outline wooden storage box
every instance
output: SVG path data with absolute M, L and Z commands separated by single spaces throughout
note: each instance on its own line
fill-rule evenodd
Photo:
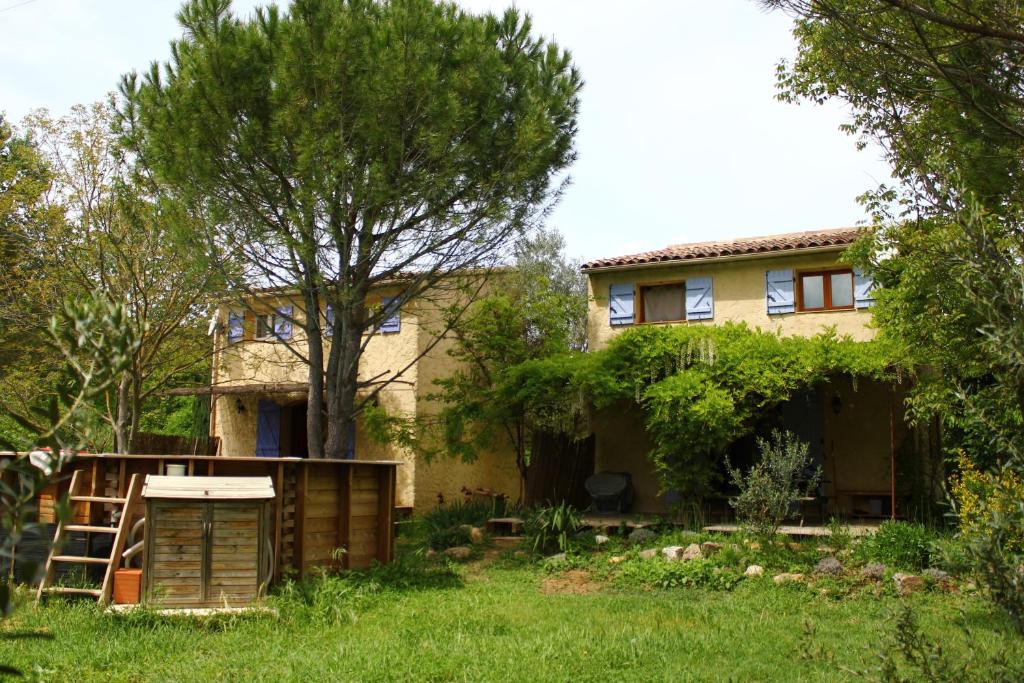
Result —
M 146 505 L 144 572 L 144 595 L 147 603 L 169 607 L 245 606 L 262 595 L 271 577 L 274 560 L 269 531 L 270 504 L 275 496 L 270 477 L 188 477 L 148 475 L 142 494 Z

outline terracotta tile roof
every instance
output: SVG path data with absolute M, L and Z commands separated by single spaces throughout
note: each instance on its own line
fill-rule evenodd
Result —
M 599 259 L 585 263 L 582 267 L 583 271 L 617 266 L 641 265 L 698 259 L 717 258 L 772 252 L 779 252 L 815 248 L 847 246 L 864 232 L 865 228 L 854 227 L 790 233 L 758 237 L 738 238 L 729 240 L 671 245 L 663 249 L 616 257 Z

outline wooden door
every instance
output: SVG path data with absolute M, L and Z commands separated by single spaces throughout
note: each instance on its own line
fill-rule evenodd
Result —
M 147 554 L 145 561 L 146 587 L 147 600 L 168 606 L 195 606 L 203 602 L 205 545 L 204 538 L 205 504 L 192 504 L 152 502 L 148 505 L 146 530 Z
M 216 604 L 243 605 L 258 598 L 260 584 L 259 563 L 262 541 L 261 516 L 262 506 L 256 503 L 211 503 L 211 531 L 209 539 L 209 565 L 206 600 Z

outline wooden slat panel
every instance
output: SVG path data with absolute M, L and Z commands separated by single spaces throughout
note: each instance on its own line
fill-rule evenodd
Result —
M 332 471 L 321 470 L 310 475 L 308 486 L 310 491 L 337 491 L 338 487 L 338 477 L 336 473 Z
M 353 530 L 372 529 L 377 529 L 377 515 L 375 514 L 370 515 L 368 514 L 353 516 L 352 521 L 352 526 Z
M 329 531 L 338 532 L 338 521 L 337 516 L 333 517 L 316 517 L 307 520 L 306 527 L 308 533 L 325 532 Z

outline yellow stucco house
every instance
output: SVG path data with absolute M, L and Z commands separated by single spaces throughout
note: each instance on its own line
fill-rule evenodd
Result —
M 218 455 L 235 456 L 305 457 L 307 453 L 305 424 L 309 369 L 299 356 L 305 352 L 304 321 L 307 313 L 298 294 L 277 290 L 222 305 L 216 313 L 218 323 L 215 327 L 210 434 L 219 438 Z M 452 373 L 456 365 L 447 352 L 452 341 L 442 333 L 441 311 L 452 295 L 448 294 L 411 301 L 396 310 L 369 336 L 359 370 L 359 379 L 390 380 L 377 398 L 390 415 L 409 417 L 427 414 L 437 408 L 427 396 L 435 391 L 434 380 Z M 400 460 L 397 472 L 396 507 L 423 511 L 443 501 L 460 500 L 465 490 L 487 490 L 514 498 L 519 495 L 519 476 L 511 453 L 486 453 L 471 464 L 450 457 L 425 461 L 399 446 L 380 444 L 367 436 L 358 417 L 355 424 L 354 447 L 347 457 L 358 460 Z M 399 293 L 401 284 L 376 288 L 367 304 L 387 308 Z M 325 347 L 329 347 L 331 337 L 325 337 Z
M 589 348 L 599 350 L 621 331 L 637 325 L 716 325 L 731 321 L 787 335 L 813 335 L 830 327 L 859 341 L 871 339 L 875 333 L 871 325 L 872 282 L 838 259 L 859 234 L 858 229 L 833 229 L 713 242 L 674 245 L 660 250 L 591 261 L 582 267 L 589 279 Z M 892 512 L 895 454 L 909 449 L 918 452 L 929 435 L 908 428 L 902 419 L 903 389 L 876 382 L 837 378 L 780 406 L 778 422 L 810 444 L 811 453 L 824 472 L 820 498 L 828 503 L 823 513 L 883 518 Z M 673 504 L 672 494 L 660 494 L 656 476 L 646 456 L 652 445 L 646 434 L 639 409 L 625 406 L 593 415 L 590 423 L 595 437 L 595 471 L 629 472 L 635 491 L 633 511 L 651 513 L 667 512 Z

